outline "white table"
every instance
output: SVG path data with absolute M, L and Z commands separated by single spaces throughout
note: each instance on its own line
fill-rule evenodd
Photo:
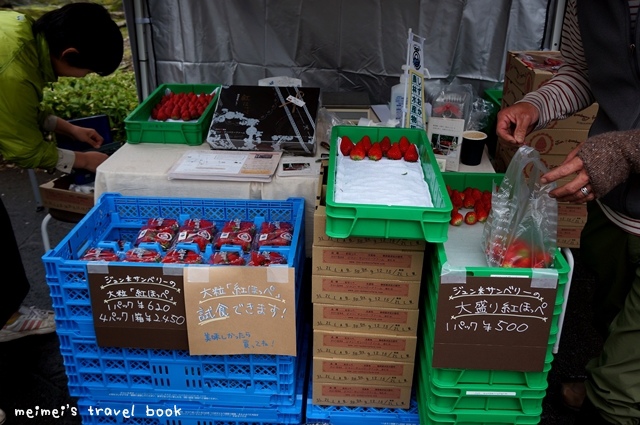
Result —
M 311 252 L 313 237 L 313 220 L 318 182 L 318 176 L 296 176 L 280 177 L 275 175 L 270 183 L 252 182 L 182 180 L 168 180 L 167 172 L 185 151 L 194 149 L 209 150 L 209 145 L 205 143 L 199 146 L 192 146 L 177 144 L 127 144 L 119 149 L 97 168 L 95 184 L 95 201 L 104 193 L 113 192 L 127 196 L 144 197 L 216 198 L 270 200 L 284 200 L 290 197 L 301 197 L 305 199 L 305 230 L 306 234 L 305 247 L 308 256 Z M 494 172 L 485 149 L 483 160 L 480 165 L 472 167 L 461 165 L 460 172 L 477 172 L 490 173 Z M 321 153 L 327 153 L 325 149 L 319 148 L 315 159 L 319 158 Z
M 167 179 L 167 172 L 186 150 L 210 150 L 209 145 L 205 143 L 199 146 L 192 146 L 177 144 L 126 144 L 120 148 L 97 168 L 95 184 L 95 201 L 104 193 L 113 192 L 128 196 L 142 197 L 219 198 L 259 200 L 284 200 L 290 197 L 301 197 L 305 199 L 305 227 L 307 256 L 311 251 L 311 247 L 316 194 L 318 183 L 318 176 L 296 176 L 280 177 L 275 175 L 270 183 L 256 182 L 214 181 Z M 318 156 L 327 150 L 318 149 Z

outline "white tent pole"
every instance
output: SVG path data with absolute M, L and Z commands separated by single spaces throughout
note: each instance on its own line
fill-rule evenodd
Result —
M 557 0 L 552 29 L 551 36 L 551 43 L 550 50 L 560 50 L 560 45 L 562 30 L 564 14 L 566 4 L 566 0 Z
M 140 79 L 140 84 L 142 99 L 146 99 L 148 96 L 150 91 L 149 84 L 149 78 L 148 59 L 146 41 L 146 30 L 145 25 L 150 24 L 149 18 L 144 16 L 144 9 L 142 0 L 134 0 L 134 19 L 136 27 L 136 37 Z

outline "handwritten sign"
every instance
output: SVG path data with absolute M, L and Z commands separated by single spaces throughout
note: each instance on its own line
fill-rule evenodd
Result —
M 440 368 L 533 371 L 543 371 L 545 358 L 549 345 L 550 330 L 558 285 L 548 284 L 549 279 L 545 279 L 542 284 L 526 277 L 495 276 L 487 277 L 474 276 L 467 277 L 464 283 L 440 283 L 438 291 L 433 358 L 432 367 Z
M 105 347 L 119 347 L 165 349 L 188 349 L 188 344 L 184 300 L 182 267 L 141 267 L 133 266 L 88 264 L 88 278 L 97 345 Z
M 189 350 L 192 355 L 209 354 L 257 354 L 296 355 L 296 320 L 295 268 L 273 266 L 269 267 L 185 267 L 185 301 Z

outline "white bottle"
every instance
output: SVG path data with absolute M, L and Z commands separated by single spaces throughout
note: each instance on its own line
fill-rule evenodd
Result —
M 389 107 L 390 109 L 390 118 L 400 121 L 402 120 L 403 112 L 403 108 L 405 108 L 405 102 L 406 104 L 405 96 L 407 87 L 406 86 L 407 78 L 403 71 L 400 77 L 400 84 L 394 85 L 391 89 L 391 98 Z

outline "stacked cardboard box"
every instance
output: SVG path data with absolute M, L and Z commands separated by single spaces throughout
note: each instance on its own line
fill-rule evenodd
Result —
M 526 137 L 526 143 L 540 152 L 542 162 L 550 169 L 559 166 L 570 152 L 588 137 L 588 133 L 598 111 L 598 105 L 594 104 L 563 120 L 552 121 L 546 128 L 532 132 Z M 502 108 L 507 107 L 522 99 L 526 93 L 538 89 L 553 76 L 562 60 L 558 51 L 526 51 L 522 52 L 509 52 L 506 63 L 502 102 Z M 558 242 L 559 247 L 578 248 L 580 233 L 586 219 L 586 205 L 559 203 Z M 504 172 L 518 148 L 499 142 L 496 151 L 494 166 L 498 172 Z M 561 185 L 571 180 L 570 177 L 557 182 Z
M 420 286 L 424 256 L 425 242 L 416 240 L 369 238 L 335 239 L 326 234 L 326 214 L 324 204 L 326 186 L 323 181 L 324 172 L 320 180 L 314 220 L 312 291 L 313 313 L 313 353 L 312 382 L 313 404 L 357 406 L 406 409 L 410 406 L 417 341 Z

